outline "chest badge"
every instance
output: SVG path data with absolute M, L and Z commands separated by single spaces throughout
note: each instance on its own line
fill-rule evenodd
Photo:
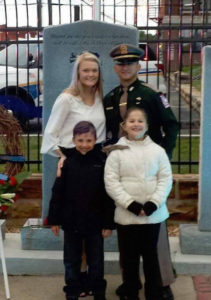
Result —
M 121 55 L 128 54 L 128 49 L 127 45 L 123 44 L 121 45 L 120 46 L 120 53 Z

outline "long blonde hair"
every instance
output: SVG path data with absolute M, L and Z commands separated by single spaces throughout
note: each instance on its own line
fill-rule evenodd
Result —
M 80 64 L 84 61 L 92 61 L 97 63 L 99 71 L 99 77 L 95 87 L 95 92 L 98 92 L 99 95 L 102 100 L 103 95 L 102 82 L 102 77 L 100 65 L 100 62 L 96 55 L 93 54 L 87 51 L 86 51 L 79 55 L 78 55 L 73 68 L 72 79 L 70 85 L 64 92 L 70 93 L 75 96 L 77 96 L 81 94 L 83 90 L 82 91 L 83 88 L 80 83 L 79 76 L 79 72 Z

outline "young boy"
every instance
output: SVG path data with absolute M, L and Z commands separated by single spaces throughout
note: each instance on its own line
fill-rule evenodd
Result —
M 103 177 L 104 173 L 105 155 L 101 152 L 96 144 L 96 130 L 94 126 L 91 122 L 81 121 L 73 128 L 73 140 L 75 147 L 68 158 L 65 161 L 62 171 L 62 176 L 56 178 L 52 191 L 52 197 L 50 203 L 48 218 L 48 223 L 55 235 L 59 235 L 59 225 L 64 231 L 64 253 L 65 281 L 66 285 L 64 288 L 67 300 L 77 300 L 81 292 L 84 288 L 80 281 L 80 272 L 83 243 L 84 243 L 88 268 L 87 287 L 88 291 L 92 291 L 94 296 L 94 300 L 105 300 L 105 296 L 106 282 L 104 278 L 104 262 L 103 237 L 108 237 L 114 227 L 113 217 L 114 209 L 114 203 L 108 196 L 105 191 Z

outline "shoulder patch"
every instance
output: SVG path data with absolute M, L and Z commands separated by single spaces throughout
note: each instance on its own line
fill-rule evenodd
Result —
M 166 108 L 170 107 L 170 105 L 167 99 L 164 95 L 160 95 L 160 98 L 164 107 Z

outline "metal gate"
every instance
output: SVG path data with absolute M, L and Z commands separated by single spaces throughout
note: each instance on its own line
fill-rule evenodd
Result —
M 140 33 L 140 47 L 145 48 L 145 53 L 142 71 L 139 76 L 159 90 L 167 94 L 173 110 L 181 125 L 180 133 L 172 162 L 174 173 L 198 173 L 199 139 L 201 90 L 201 55 L 203 46 L 211 43 L 211 0 L 103 0 L 99 1 L 83 0 L 0 0 L 0 99 L 10 98 L 6 104 L 8 109 L 14 110 L 14 104 L 11 100 L 16 96 L 27 109 L 15 113 L 26 133 L 26 155 L 28 169 L 34 172 L 42 172 L 40 150 L 41 138 L 42 80 L 42 36 L 43 28 L 47 26 L 74 22 L 78 20 L 89 20 L 96 17 L 96 6 L 99 6 L 98 18 L 102 21 L 124 25 L 129 25 L 137 27 Z M 154 66 L 153 73 L 150 69 Z

